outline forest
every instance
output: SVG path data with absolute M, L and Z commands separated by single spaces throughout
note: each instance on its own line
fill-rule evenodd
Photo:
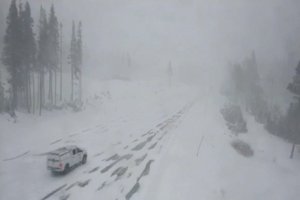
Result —
M 64 66 L 63 45 L 63 30 L 64 25 L 57 18 L 54 4 L 50 7 L 49 11 L 41 6 L 39 15 L 40 17 L 38 22 L 33 21 L 31 7 L 29 3 L 17 3 L 16 0 L 12 0 L 6 20 L 6 29 L 4 39 L 4 43 L 1 56 L 1 60 L 5 67 L 5 69 L 0 70 L 4 74 L 0 76 L 0 112 L 7 112 L 14 117 L 16 109 L 29 113 L 41 115 L 43 110 L 61 109 L 66 106 L 70 106 L 76 110 L 80 110 L 82 103 L 82 80 L 81 76 L 82 60 L 82 23 L 73 21 L 72 24 L 72 34 L 70 37 L 67 59 L 68 66 Z M 67 67 L 72 72 L 65 76 L 62 70 Z M 34 27 L 39 27 L 36 34 Z M 64 88 L 63 84 L 69 85 Z M 64 79 L 70 80 L 67 83 Z

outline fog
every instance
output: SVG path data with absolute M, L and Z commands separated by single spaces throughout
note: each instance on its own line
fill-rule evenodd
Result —
M 50 4 L 54 3 L 59 20 L 64 23 L 64 39 L 66 55 L 68 51 L 72 20 L 82 20 L 83 24 L 84 50 L 84 67 L 88 70 L 97 71 L 96 76 L 106 78 L 127 71 L 128 61 L 130 59 L 132 71 L 136 77 L 160 77 L 165 71 L 170 61 L 178 78 L 195 82 L 207 77 L 211 80 L 222 76 L 228 62 L 239 62 L 255 50 L 263 80 L 267 75 L 273 77 L 285 88 L 291 77 L 299 58 L 300 48 L 299 34 L 300 30 L 299 17 L 300 2 L 296 0 L 264 0 L 244 1 L 228 0 L 224 1 L 214 0 L 207 1 L 201 0 L 109 0 L 30 0 L 34 17 L 37 26 L 40 4 L 49 9 Z M 10 0 L 1 0 L 1 37 L 3 38 L 5 26 L 5 20 Z
M 32 34 L 28 9 L 18 16 L 16 7 L 11 8 L 9 31 L 6 35 L 6 20 L 11 0 L 0 0 L 0 52 L 4 51 L 0 66 L 0 199 L 110 199 L 176 200 L 189 199 L 275 199 L 298 200 L 300 195 L 299 185 L 300 175 L 300 63 L 295 74 L 300 57 L 300 0 L 28 0 L 34 20 L 35 41 Z M 55 16 L 63 25 L 62 46 L 58 37 L 58 24 Z M 47 11 L 48 23 L 42 9 L 41 27 L 39 27 L 41 6 Z M 37 53 L 33 47 L 41 32 L 40 36 Z M 16 0 L 18 5 L 27 0 Z M 55 12 L 49 12 L 53 3 Z M 71 27 L 74 20 L 77 29 Z M 82 22 L 82 41 L 81 36 L 80 21 Z M 4 49 L 4 34 L 6 38 Z

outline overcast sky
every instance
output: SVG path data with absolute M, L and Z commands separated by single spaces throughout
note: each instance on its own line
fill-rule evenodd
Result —
M 156 0 L 30 0 L 35 17 L 38 17 L 40 4 L 47 8 L 54 1 L 58 17 L 65 25 L 65 38 L 68 43 L 72 19 L 83 21 L 85 57 L 86 67 L 96 69 L 103 73 L 112 69 L 117 70 L 126 64 L 128 55 L 130 55 L 133 65 L 145 73 L 154 74 L 158 71 L 163 72 L 170 61 L 177 72 L 182 75 L 211 77 L 222 72 L 227 63 L 241 61 L 245 56 L 250 55 L 252 50 L 255 50 L 261 69 L 265 73 L 272 69 L 282 72 L 279 79 L 286 79 L 291 73 L 300 58 L 300 0 L 294 0 Z M 1 21 L 4 22 L 10 0 L 1 0 Z M 1 29 L 1 35 L 5 34 L 2 24 Z

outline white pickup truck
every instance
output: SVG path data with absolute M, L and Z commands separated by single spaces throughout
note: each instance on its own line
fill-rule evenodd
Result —
M 70 169 L 79 164 L 85 164 L 87 160 L 87 152 L 83 149 L 73 145 L 74 146 L 66 146 L 55 150 L 48 153 L 47 160 L 47 168 L 53 172 L 60 172 L 67 173 Z

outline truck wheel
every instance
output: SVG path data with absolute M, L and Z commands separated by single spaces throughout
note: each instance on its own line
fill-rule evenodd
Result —
M 67 174 L 70 170 L 69 164 L 66 164 L 65 168 L 64 169 L 63 174 Z
M 85 164 L 87 160 L 87 155 L 84 155 L 82 160 L 82 164 Z

